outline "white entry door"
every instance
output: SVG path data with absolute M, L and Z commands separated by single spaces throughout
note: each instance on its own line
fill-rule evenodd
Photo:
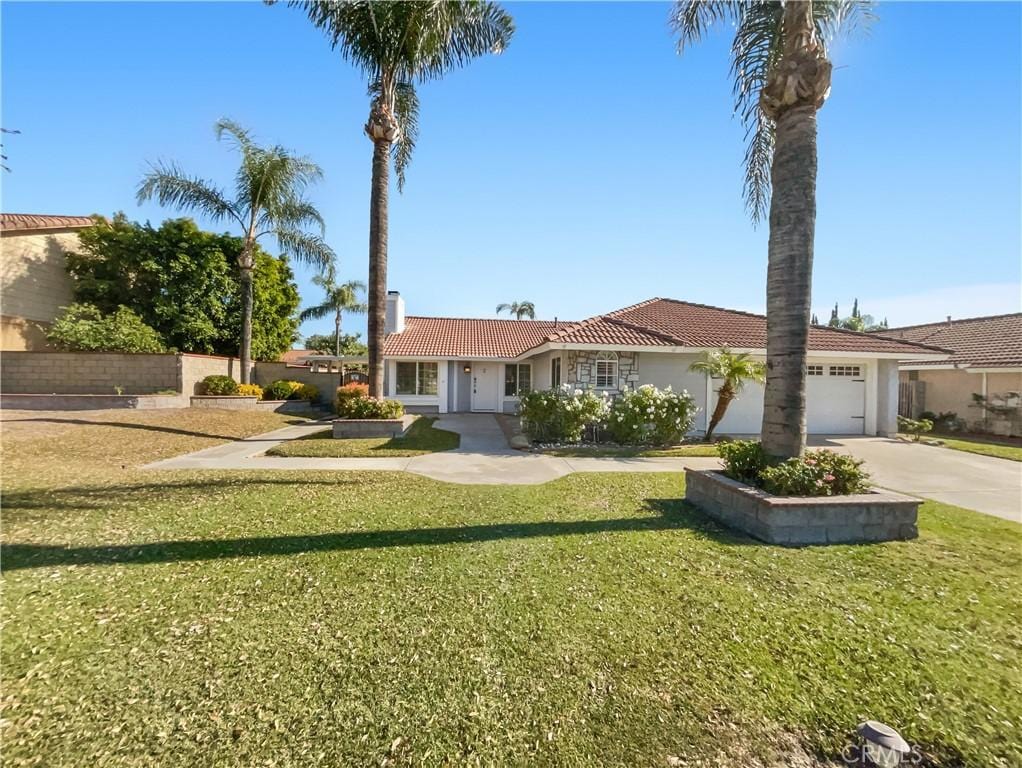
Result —
M 471 366 L 471 411 L 496 412 L 498 403 L 498 392 L 500 365 L 496 363 L 487 363 L 473 362 Z

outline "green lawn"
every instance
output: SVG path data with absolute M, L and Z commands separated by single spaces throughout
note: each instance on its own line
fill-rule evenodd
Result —
M 1022 462 L 1022 446 L 1015 444 L 1009 444 L 968 439 L 951 438 L 940 435 L 935 437 L 941 441 L 947 448 Z
M 719 456 L 715 444 L 699 443 L 688 444 L 664 448 L 633 447 L 623 446 L 575 446 L 546 449 L 541 452 L 550 455 L 564 457 L 712 457 Z
M 420 417 L 412 425 L 403 438 L 332 439 L 330 429 L 279 445 L 267 451 L 268 456 L 295 457 L 344 457 L 349 458 L 372 457 L 409 457 L 435 452 L 456 449 L 461 440 L 457 433 L 436 429 L 432 425 L 436 418 Z
M 3 642 L 0 651 L 5 765 L 182 766 L 186 765 L 666 765 L 675 756 L 685 765 L 814 765 L 818 756 L 834 759 L 857 722 L 869 716 L 894 724 L 938 766 L 1012 766 L 1022 764 L 1022 627 L 1022 526 L 931 502 L 922 507 L 919 541 L 791 549 L 762 545 L 721 528 L 680 502 L 684 480 L 676 474 L 575 475 L 539 487 L 455 486 L 401 473 L 279 472 L 142 472 L 138 464 L 270 428 L 239 411 L 212 427 L 186 412 L 144 412 L 99 424 L 42 424 L 40 433 L 4 429 Z

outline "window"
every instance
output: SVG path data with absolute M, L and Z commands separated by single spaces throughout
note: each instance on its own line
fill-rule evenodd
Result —
M 618 370 L 618 363 L 616 353 L 610 352 L 599 352 L 596 358 L 595 371 L 595 386 L 598 388 L 617 388 Z
M 824 367 L 821 365 L 807 365 L 807 375 L 812 376 L 822 376 L 824 373 Z
M 530 390 L 531 386 L 531 364 L 507 364 L 505 367 L 505 397 L 515 397 Z
M 550 385 L 551 389 L 558 388 L 561 383 L 561 357 L 556 357 L 551 359 L 551 364 Z
M 860 376 L 860 366 L 844 365 L 833 365 L 829 367 L 829 376 L 841 376 L 856 377 Z
M 396 394 L 401 395 L 437 395 L 437 387 L 438 365 L 434 362 L 397 362 L 396 367 Z

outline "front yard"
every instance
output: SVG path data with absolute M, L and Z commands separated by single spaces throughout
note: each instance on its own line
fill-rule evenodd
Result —
M 404 436 L 399 438 L 356 438 L 334 439 L 329 428 L 297 440 L 286 442 L 267 451 L 268 456 L 295 457 L 337 457 L 350 458 L 389 457 L 409 457 L 456 449 L 461 440 L 457 433 L 432 427 L 437 418 L 418 417 Z
M 857 723 L 868 716 L 892 723 L 936 765 L 1016 766 L 1021 762 L 1022 526 L 930 502 L 921 509 L 919 541 L 795 550 L 762 545 L 722 529 L 679 502 L 684 480 L 675 474 L 575 475 L 539 487 L 458 486 L 400 473 L 280 472 L 142 472 L 137 465 L 285 423 L 275 414 L 177 412 L 120 414 L 97 424 L 38 423 L 41 430 L 4 430 L 3 760 L 10 765 L 299 765 L 488 764 L 607 765 L 812 765 L 837 755 Z

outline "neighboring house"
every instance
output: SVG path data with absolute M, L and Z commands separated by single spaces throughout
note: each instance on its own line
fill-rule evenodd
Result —
M 725 347 L 765 358 L 766 320 L 763 316 L 668 299 L 658 298 L 580 322 L 450 318 L 405 316 L 404 301 L 398 292 L 389 292 L 385 349 L 385 395 L 401 400 L 412 411 L 445 413 L 454 411 L 515 412 L 520 391 L 566 385 L 613 393 L 647 384 L 689 391 L 700 409 L 695 430 L 704 430 L 719 384 L 688 369 L 702 352 Z M 899 361 L 945 359 L 944 349 L 843 330 L 815 326 L 810 330 L 807 393 L 807 424 L 810 434 L 896 434 Z M 760 431 L 763 406 L 763 387 L 751 383 L 731 406 L 718 432 L 734 434 L 754 434 Z
M 78 248 L 78 231 L 94 224 L 90 217 L 17 214 L 0 214 L 0 340 L 0 350 L 11 351 L 48 349 L 44 333 L 60 312 L 60 308 L 72 303 L 71 281 L 66 271 L 64 251 Z
M 281 354 L 279 361 L 290 366 L 296 366 L 309 367 L 310 363 L 307 358 L 314 356 L 319 356 L 322 354 L 316 350 L 300 349 L 290 349 Z
M 935 414 L 954 412 L 971 426 L 996 428 L 993 424 L 984 425 L 984 411 L 975 404 L 973 394 L 979 394 L 998 407 L 1018 409 L 1022 383 L 1022 313 L 953 320 L 949 318 L 943 322 L 887 329 L 878 332 L 885 336 L 942 347 L 953 351 L 948 359 L 940 361 L 905 360 L 900 367 L 900 413 L 915 418 L 924 410 Z M 1015 418 L 999 419 L 1010 423 L 1008 431 L 1019 434 L 1019 420 L 1017 413 Z M 997 431 L 1004 432 L 1004 427 L 996 426 Z

